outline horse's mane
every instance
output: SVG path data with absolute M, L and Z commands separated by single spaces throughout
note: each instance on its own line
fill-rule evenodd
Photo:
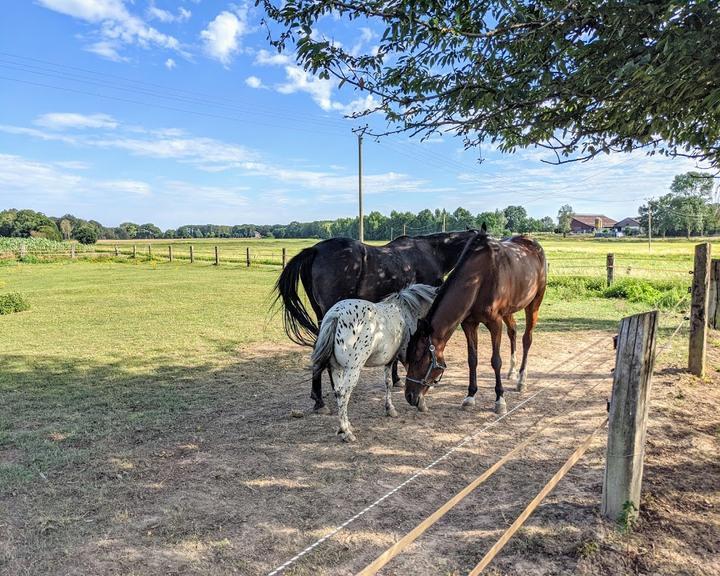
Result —
M 423 284 L 414 284 L 396 293 L 392 294 L 384 299 L 383 302 L 397 300 L 406 311 L 412 316 L 416 318 L 421 317 L 428 304 L 432 302 L 436 295 L 438 288 Z
M 483 231 L 479 231 L 467 241 L 453 269 L 439 289 L 432 305 L 424 319 L 429 323 L 432 321 L 433 316 L 443 298 L 446 293 L 455 282 L 466 262 L 469 258 L 477 249 L 487 246 L 489 236 Z

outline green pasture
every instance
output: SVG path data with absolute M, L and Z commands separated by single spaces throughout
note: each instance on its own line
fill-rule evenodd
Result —
M 280 316 L 269 313 L 272 287 L 280 271 L 279 266 L 199 262 L 136 259 L 120 258 L 61 260 L 39 263 L 0 261 L 0 294 L 20 293 L 30 306 L 29 310 L 0 316 L 0 457 L 0 494 L 30 486 L 44 475 L 61 473 L 62 467 L 90 462 L 135 433 L 160 434 L 186 412 L 221 410 L 223 403 L 243 382 L 288 371 L 293 377 L 306 377 L 307 349 L 276 346 L 287 342 Z M 572 333 L 587 330 L 614 330 L 621 317 L 650 309 L 653 298 L 663 298 L 662 339 L 666 339 L 681 319 L 690 278 L 688 274 L 613 293 L 605 292 L 602 268 L 593 278 L 553 276 L 541 313 L 539 332 L 567 335 L 568 346 L 572 346 Z M 545 241 L 554 270 L 554 257 L 577 254 L 603 256 L 609 248 L 628 257 L 646 257 L 646 244 L 571 241 Z M 692 243 L 671 242 L 654 245 L 657 266 L 687 267 L 691 263 Z M 250 241 L 250 246 L 279 250 L 284 246 L 299 249 L 313 241 Z M 194 246 L 221 244 L 223 251 L 241 251 L 249 242 L 194 241 Z M 683 344 L 673 347 L 674 359 L 681 361 L 685 353 Z M 684 327 L 677 338 L 687 338 Z

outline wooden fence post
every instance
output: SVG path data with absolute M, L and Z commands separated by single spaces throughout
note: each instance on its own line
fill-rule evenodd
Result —
M 134 260 L 137 256 L 137 248 L 135 244 L 134 243 L 132 250 L 132 257 Z
M 711 259 L 711 272 L 709 298 L 708 317 L 708 323 L 712 328 L 717 329 L 720 327 L 720 290 L 717 289 L 720 284 L 720 259 Z
M 692 286 L 692 296 L 690 316 L 690 333 L 688 363 L 688 370 L 696 376 L 703 377 L 705 373 L 705 363 L 707 336 L 707 316 L 709 300 L 709 293 L 711 258 L 711 248 L 709 243 L 696 244 L 695 251 L 694 272 Z
M 169 262 L 173 262 L 173 254 L 172 245 L 170 245 L 169 244 L 168 249 Z
M 27 253 L 27 250 L 26 245 L 24 242 L 20 244 L 19 254 L 19 258 L 21 259 L 25 257 Z
M 72 244 L 71 245 L 71 258 L 74 259 L 76 258 L 76 247 L 74 243 Z
M 119 255 L 119 250 L 118 245 L 115 245 L 114 247 L 114 251 L 115 257 L 118 257 Z
M 215 259 L 215 264 L 216 266 L 219 265 L 219 251 L 218 246 L 216 246 L 214 247 Z
M 606 258 L 607 280 L 607 285 L 610 286 L 614 283 L 614 279 L 615 258 L 613 253 L 608 253 Z
M 190 262 L 191 264 L 194 263 L 194 252 L 193 245 L 191 245 L 189 246 L 190 252 Z
M 248 246 L 246 249 L 246 263 L 247 267 L 250 267 L 251 263 L 250 256 L 250 249 Z
M 152 259 L 152 251 L 151 246 L 152 245 L 148 244 L 148 258 L 151 259 Z
M 286 248 L 282 248 L 282 268 L 284 269 L 286 266 Z
M 636 516 L 639 510 L 648 409 L 648 401 L 655 356 L 655 350 L 659 311 L 653 311 L 624 318 L 620 324 L 617 345 L 616 362 L 610 407 L 607 454 L 602 499 L 602 514 L 616 522 L 622 517 Z

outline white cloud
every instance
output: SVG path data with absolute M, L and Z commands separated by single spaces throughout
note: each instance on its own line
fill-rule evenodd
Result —
M 151 1 L 147 9 L 147 14 L 149 19 L 156 19 L 164 23 L 179 22 L 188 21 L 192 14 L 191 11 L 183 7 L 179 7 L 177 15 L 174 14 L 168 11 L 157 7 L 154 1 Z
M 200 34 L 206 54 L 212 58 L 219 60 L 226 68 L 230 63 L 234 55 L 240 48 L 239 42 L 242 36 L 248 32 L 245 13 L 241 11 L 237 13 L 222 11 Z
M 258 77 L 254 76 L 250 76 L 246 78 L 245 82 L 249 87 L 257 89 L 264 87 L 263 83 L 262 82 Z
M 77 113 L 47 113 L 37 117 L 34 121 L 36 125 L 55 130 L 62 130 L 70 128 L 80 129 L 87 128 L 115 129 L 119 124 L 110 116 L 106 114 L 96 114 L 88 115 Z
M 262 49 L 257 52 L 254 63 L 257 65 L 286 65 L 291 63 L 292 59 L 288 55 L 280 53 L 271 53 L 264 49 Z
M 239 171 L 244 176 L 261 178 L 321 194 L 317 200 L 322 202 L 343 201 L 355 193 L 358 178 L 354 173 L 344 174 L 338 170 L 317 170 L 292 168 L 286 163 L 281 164 L 267 161 L 258 152 L 241 145 L 204 137 L 188 137 L 183 132 L 172 129 L 159 130 L 133 129 L 133 135 L 111 133 L 98 136 L 76 134 L 71 141 L 74 145 L 125 151 L 137 156 L 177 161 L 207 172 Z M 366 194 L 386 192 L 427 192 L 435 190 L 424 180 L 396 172 L 366 174 L 364 178 Z M 48 134 L 32 128 L 0 126 L 0 131 L 40 138 L 59 139 L 63 135 L 53 132 Z M 103 191 L 117 190 L 125 186 L 136 194 L 149 193 L 149 188 L 127 185 L 127 181 L 121 180 L 122 186 L 116 182 L 106 182 L 103 186 Z M 118 131 L 124 128 L 119 126 Z
M 144 182 L 135 180 L 95 180 L 65 171 L 60 168 L 76 169 L 85 163 L 78 163 L 74 167 L 72 162 L 43 163 L 16 155 L 0 154 L 0 187 L 10 193 L 15 193 L 28 198 L 48 198 L 60 196 L 66 197 L 89 196 L 96 197 L 98 193 L 103 194 L 116 195 L 129 193 L 141 196 L 151 195 L 151 186 Z
M 125 59 L 119 52 L 125 45 L 135 45 L 145 48 L 152 46 L 158 46 L 167 49 L 180 51 L 180 44 L 176 38 L 158 31 L 137 16 L 129 12 L 123 0 L 36 0 L 39 4 L 49 9 L 99 26 L 94 34 L 100 38 L 86 47 L 87 50 L 108 59 L 118 61 Z
M 183 138 L 159 136 L 154 138 L 105 138 L 88 140 L 87 144 L 94 146 L 124 150 L 136 155 L 141 156 L 176 160 L 192 164 L 201 169 L 212 172 L 228 170 L 234 168 L 245 168 L 258 159 L 257 154 L 243 146 L 224 142 L 209 138 Z
M 275 85 L 273 89 L 283 94 L 292 94 L 298 92 L 308 93 L 316 104 L 325 111 L 336 111 L 348 115 L 377 105 L 376 99 L 371 95 L 362 96 L 346 104 L 340 102 L 333 99 L 334 81 L 320 78 L 309 73 L 300 67 L 292 63 L 292 58 L 285 54 L 277 53 L 271 53 L 264 49 L 258 51 L 254 61 L 255 65 L 270 66 L 283 66 L 286 77 L 286 82 Z M 253 86 L 246 80 L 249 85 Z
M 165 62 L 165 64 L 164 64 L 167 69 L 170 70 L 174 69 L 176 67 L 176 63 L 174 59 L 170 58 L 168 58 Z
M 334 109 L 334 104 L 331 98 L 333 87 L 333 83 L 329 80 L 323 79 L 316 77 L 297 66 L 285 66 L 287 81 L 277 86 L 277 91 L 283 94 L 291 94 L 299 91 L 308 93 L 312 98 L 323 110 L 328 111 Z

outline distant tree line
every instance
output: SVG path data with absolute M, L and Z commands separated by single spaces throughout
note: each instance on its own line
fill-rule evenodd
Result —
M 176 229 L 162 230 L 152 223 L 140 224 L 125 222 L 116 227 L 107 227 L 94 220 L 85 220 L 69 214 L 59 217 L 50 217 L 32 210 L 9 209 L 0 212 L 0 236 L 28 237 L 33 236 L 57 240 L 67 240 L 74 239 L 84 243 L 93 243 L 100 239 L 212 238 L 243 238 L 264 237 L 287 238 L 315 238 L 322 239 L 342 236 L 358 238 L 358 217 L 306 222 L 295 221 L 285 225 L 263 225 L 245 224 L 232 226 L 208 224 L 184 225 Z M 412 235 L 425 234 L 447 230 L 479 228 L 484 222 L 491 233 L 498 236 L 526 232 L 554 232 L 558 227 L 550 216 L 539 219 L 529 217 L 523 206 L 509 206 L 503 210 L 474 214 L 461 206 L 452 212 L 437 209 L 433 211 L 426 209 L 417 213 L 392 211 L 388 217 L 375 210 L 364 217 L 364 235 L 366 240 L 385 240 L 405 234 Z
M 688 172 L 675 176 L 671 185 L 670 192 L 656 199 L 651 200 L 639 208 L 641 226 L 647 231 L 652 218 L 652 236 L 684 236 L 714 234 L 720 232 L 720 205 L 717 200 L 715 178 L 710 175 L 696 172 Z
M 358 217 L 308 222 L 294 222 L 284 225 L 220 225 L 208 224 L 186 225 L 164 231 L 152 223 L 140 224 L 125 222 L 116 227 L 106 227 L 94 220 L 85 220 L 69 214 L 59 217 L 50 217 L 32 210 L 9 209 L 0 212 L 0 236 L 28 237 L 35 236 L 58 240 L 72 239 L 89 244 L 101 239 L 214 238 L 251 238 L 255 237 L 304 238 L 358 237 Z M 557 221 L 548 216 L 539 219 L 528 216 L 526 209 L 518 205 L 511 205 L 502 210 L 487 211 L 474 214 L 461 206 L 453 211 L 424 209 L 417 213 L 392 211 L 388 217 L 374 210 L 364 217 L 364 235 L 366 240 L 387 240 L 404 234 L 413 235 L 480 227 L 484 222 L 491 234 L 499 237 L 517 233 L 559 232 L 564 234 L 570 232 L 570 223 L 574 214 L 571 206 L 563 205 L 558 212 Z M 720 233 L 720 205 L 717 200 L 717 190 L 714 176 L 697 172 L 675 175 L 670 192 L 639 207 L 639 218 L 644 231 L 648 230 L 652 213 L 652 232 L 654 236 L 688 236 Z

